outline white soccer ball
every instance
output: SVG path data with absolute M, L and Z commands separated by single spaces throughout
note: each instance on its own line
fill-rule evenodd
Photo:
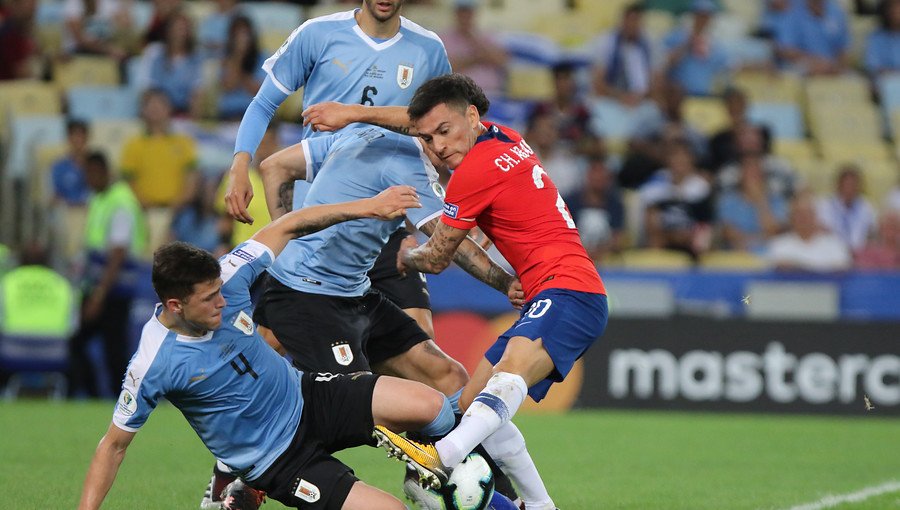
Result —
M 473 452 L 454 469 L 446 486 L 439 490 L 424 488 L 419 484 L 416 476 L 407 476 L 404 485 L 404 491 L 409 499 L 422 510 L 485 510 L 490 502 L 494 492 L 494 476 L 488 464 L 482 456 Z

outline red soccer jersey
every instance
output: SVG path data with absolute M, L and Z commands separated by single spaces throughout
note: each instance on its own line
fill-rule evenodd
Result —
M 481 228 L 512 266 L 521 282 L 528 301 L 541 291 L 550 287 L 605 294 L 605 289 L 594 264 L 587 254 L 571 216 L 556 187 L 544 170 L 536 154 L 515 130 L 484 122 L 487 129 L 454 172 L 447 187 L 442 221 L 449 226 L 461 229 Z

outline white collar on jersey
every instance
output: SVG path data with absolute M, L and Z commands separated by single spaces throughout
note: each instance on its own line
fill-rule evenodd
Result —
M 163 330 L 168 331 L 175 332 L 177 341 L 190 343 L 203 342 L 210 340 L 212 338 L 214 331 L 210 330 L 204 335 L 200 337 L 195 337 L 183 335 L 171 330 L 159 321 L 159 315 L 162 311 L 162 303 L 157 303 L 151 320 L 155 326 Z
M 375 50 L 378 51 L 384 50 L 392 46 L 402 38 L 402 34 L 399 30 L 392 38 L 382 42 L 377 42 L 365 33 L 357 23 L 353 28 L 354 32 L 368 45 Z

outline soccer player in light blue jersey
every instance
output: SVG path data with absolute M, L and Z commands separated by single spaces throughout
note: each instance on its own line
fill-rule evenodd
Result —
M 366 374 L 340 376 L 298 372 L 263 341 L 251 319 L 250 285 L 271 263 L 291 238 L 306 235 L 339 222 L 361 219 L 392 220 L 420 204 L 414 188 L 397 185 L 372 198 L 352 202 L 305 208 L 280 218 L 217 261 L 209 253 L 184 243 L 171 243 L 155 252 L 152 275 L 154 288 L 161 300 L 143 329 L 140 344 L 127 369 L 110 427 L 98 445 L 87 474 L 79 509 L 99 509 L 113 483 L 130 442 L 163 397 L 180 410 L 207 448 L 254 489 L 293 508 L 404 509 L 403 503 L 387 493 L 358 481 L 351 469 L 330 455 L 337 450 L 371 443 L 373 426 L 384 425 L 442 433 L 453 427 L 453 417 L 446 397 L 418 382 Z

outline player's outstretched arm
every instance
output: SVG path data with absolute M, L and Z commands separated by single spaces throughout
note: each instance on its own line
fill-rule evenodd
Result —
M 390 220 L 404 216 L 409 208 L 421 207 L 415 188 L 407 185 L 389 187 L 374 197 L 343 203 L 313 206 L 293 211 L 272 222 L 254 235 L 253 239 L 269 247 L 277 257 L 290 239 L 307 235 L 341 222 L 362 218 L 371 218 L 383 220 Z
M 259 170 L 263 185 L 266 202 L 272 221 L 291 211 L 294 181 L 306 179 L 306 170 L 307 162 L 301 142 L 281 150 L 265 159 L 260 165 Z
M 100 507 L 115 479 L 120 465 L 125 456 L 126 450 L 137 433 L 128 432 L 111 423 L 106 433 L 98 445 L 90 465 L 84 484 L 78 510 L 94 510 Z
M 369 106 L 357 104 L 346 104 L 335 102 L 324 102 L 311 106 L 302 112 L 304 126 L 311 126 L 316 131 L 335 131 L 355 122 L 360 122 L 375 125 L 404 135 L 417 136 L 415 129 L 410 120 L 405 106 Z
M 452 260 L 472 276 L 502 293 L 509 295 L 511 286 L 516 279 L 492 259 L 481 245 L 469 236 L 469 231 L 452 227 L 435 218 L 420 226 L 420 230 L 431 237 L 426 244 L 417 248 L 409 241 L 406 246 L 412 250 L 422 249 L 421 259 L 417 259 L 416 264 L 421 263 L 427 265 L 427 270 L 406 263 L 406 267 L 414 267 L 423 272 L 436 273 L 443 271 Z M 398 266 L 401 271 L 405 270 L 402 249 Z M 509 296 L 514 306 L 522 305 Z M 431 250 L 426 254 L 425 249 Z M 432 248 L 426 248 L 431 244 Z

